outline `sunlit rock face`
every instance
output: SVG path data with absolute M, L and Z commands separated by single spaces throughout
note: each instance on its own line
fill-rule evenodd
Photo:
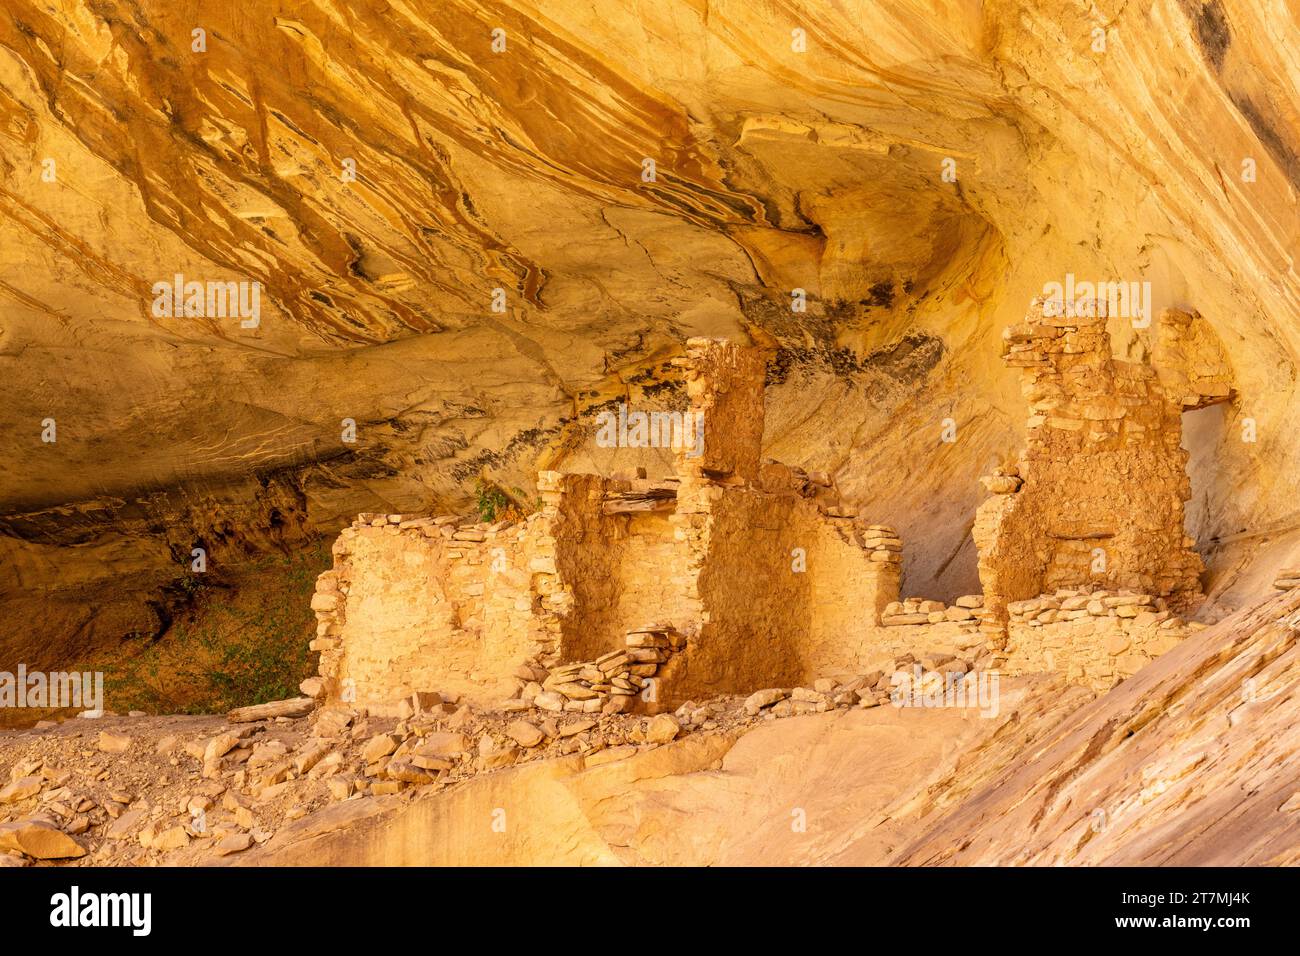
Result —
M 195 546 L 221 576 L 256 554 L 336 532 L 355 512 L 465 508 L 476 476 L 530 489 L 537 469 L 669 471 L 667 453 L 597 446 L 595 414 L 619 401 L 648 407 L 683 402 L 672 360 L 689 335 L 727 336 L 768 350 L 766 455 L 832 473 L 843 493 L 905 540 L 904 592 L 947 598 L 978 586 L 970 529 L 983 492 L 975 479 L 1023 447 L 1024 411 L 1015 377 L 1002 366 L 1000 334 L 1051 281 L 1149 281 L 1153 307 L 1198 310 L 1220 339 L 1232 365 L 1232 400 L 1187 423 L 1193 486 L 1189 528 L 1210 566 L 1210 595 L 1229 604 L 1260 543 L 1283 548 L 1296 522 L 1300 249 L 1300 26 L 1284 7 L 1240 0 L 1089 4 L 1054 2 L 717 2 L 486 4 L 462 2 L 137 3 L 9 0 L 0 24 L 0 375 L 5 383 L 0 468 L 0 648 L 35 658 L 167 628 Z M 258 314 L 189 315 L 154 290 L 180 276 L 188 282 L 259 283 Z M 1141 359 L 1156 347 L 1152 332 L 1119 317 L 1109 323 L 1117 358 Z

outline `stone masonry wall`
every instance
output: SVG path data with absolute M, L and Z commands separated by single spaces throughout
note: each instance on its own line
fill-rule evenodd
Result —
M 1182 639 L 1205 625 L 1177 618 L 1160 597 L 1123 591 L 1081 588 L 1067 589 L 1008 605 L 1008 633 L 1003 647 L 991 650 L 978 627 L 986 615 L 980 595 L 961 596 L 952 607 L 937 601 L 915 598 L 891 604 L 878 627 L 857 630 L 853 641 L 839 641 L 833 656 L 821 662 L 816 673 L 824 678 L 871 672 L 905 659 L 965 662 L 969 670 L 996 670 L 1008 676 L 1054 671 L 1069 681 L 1101 693 L 1176 646 Z
M 698 573 L 694 593 L 703 609 L 699 629 L 662 683 L 661 692 L 670 701 L 750 690 L 760 685 L 797 684 L 842 661 L 860 632 L 877 624 L 879 610 L 898 597 L 898 552 L 881 549 L 889 558 L 875 559 L 876 546 L 867 544 L 880 536 L 852 518 L 828 518 L 814 499 L 790 493 L 776 494 L 752 487 L 703 486 L 690 498 L 682 497 L 673 521 L 686 539 Z
M 765 367 L 759 352 L 723 341 L 693 339 L 685 361 L 690 410 L 704 425 L 703 455 L 679 451 L 679 479 L 540 473 L 541 511 L 517 525 L 488 525 L 460 517 L 362 516 L 337 540 L 334 568 L 320 577 L 313 605 L 320 620 L 316 647 L 329 696 L 380 710 L 416 692 L 434 692 L 470 702 L 585 709 L 637 707 L 634 695 L 651 710 L 673 705 L 691 695 L 747 692 L 776 682 L 795 683 L 858 657 L 856 645 L 898 595 L 901 543 L 891 530 L 858 518 L 841 505 L 828 477 L 759 459 Z M 670 638 L 672 647 L 628 643 Z
M 701 416 L 704 432 L 703 453 L 696 458 L 689 448 L 678 449 L 677 471 L 684 481 L 754 482 L 759 478 L 761 446 L 764 421 L 764 387 L 766 365 L 761 352 L 722 340 L 692 338 L 687 341 L 687 354 L 674 362 L 683 369 L 691 414 Z
M 679 489 L 672 522 L 686 550 L 688 597 L 697 606 L 698 630 L 687 628 L 688 645 L 663 673 L 660 691 L 669 701 L 714 694 L 746 692 L 756 686 L 798 682 L 851 646 L 858 632 L 875 624 L 883 607 L 898 596 L 899 548 L 888 529 L 877 530 L 841 508 L 827 477 L 761 459 L 765 365 L 759 352 L 719 340 L 691 339 L 682 361 L 691 411 L 704 417 L 704 454 L 698 458 L 678 453 Z
M 694 627 L 699 606 L 688 597 L 690 577 L 685 550 L 668 519 L 673 498 L 664 498 L 668 507 L 658 511 L 607 513 L 611 504 L 645 486 L 670 484 L 543 472 L 538 483 L 553 540 L 558 584 L 569 596 L 569 606 L 561 621 L 560 659 L 567 662 L 585 660 L 621 648 L 625 633 L 652 622 L 666 622 L 684 632 Z
M 1008 605 L 1009 630 L 1004 669 L 1010 674 L 1052 671 L 1061 673 L 1068 680 L 1102 692 L 1176 646 L 1186 635 L 1204 626 L 1176 618 L 1162 598 L 1146 594 L 1100 589 L 1071 588 Z
M 1149 365 L 1113 360 L 1104 316 L 1045 315 L 1042 301 L 1035 301 L 1024 323 L 1005 331 L 1007 365 L 1022 369 L 1022 390 L 1029 403 L 1028 441 L 1019 462 L 983 480 L 993 495 L 979 508 L 974 533 L 991 632 L 1006 629 L 1008 603 L 1059 589 L 1086 585 L 1127 589 L 1167 597 L 1174 606 L 1187 606 L 1199 596 L 1200 559 L 1184 532 L 1184 504 L 1191 494 L 1186 471 L 1187 453 L 1181 446 L 1181 396 L 1170 397 Z
M 515 526 L 474 524 L 452 517 L 361 515 L 334 543 L 335 567 L 319 576 L 312 604 L 320 623 L 312 648 L 321 652 L 320 672 L 331 700 L 353 695 L 353 702 L 379 710 L 412 692 L 436 689 L 472 700 L 496 700 L 511 693 L 514 667 L 529 657 L 558 660 L 561 615 L 567 608 L 568 596 L 554 587 L 554 548 L 548 520 L 541 514 Z
M 1179 411 L 1220 400 L 1230 391 L 1222 351 L 1198 333 L 1192 316 L 1166 314 L 1159 341 L 1161 353 L 1187 357 L 1190 371 L 1164 373 L 1112 358 L 1103 318 L 1049 318 L 1037 302 L 1024 325 L 1008 330 L 1008 364 L 1022 369 L 1031 412 L 1028 444 L 1020 460 L 983 480 L 993 495 L 978 512 L 975 530 L 985 594 L 965 596 L 950 607 L 920 598 L 898 599 L 902 543 L 890 528 L 870 523 L 841 503 L 829 477 L 760 458 L 763 364 L 759 352 L 719 340 L 692 339 L 684 361 L 691 415 L 703 415 L 704 454 L 678 453 L 679 478 L 539 474 L 541 511 L 514 525 L 447 516 L 362 515 L 335 543 L 335 567 L 321 576 L 313 603 L 320 621 L 316 642 L 328 696 L 380 711 L 418 692 L 509 709 L 594 712 L 660 711 L 685 701 L 860 672 L 906 658 L 1018 673 L 1052 669 L 1100 691 L 1174 645 L 1191 628 L 1171 613 L 1196 596 L 1199 561 L 1182 532 L 1186 453 L 1179 447 Z
M 1153 354 L 1153 362 L 1166 393 L 1186 411 L 1228 401 L 1233 395 L 1234 372 L 1225 347 L 1199 313 L 1167 308 L 1161 313 Z

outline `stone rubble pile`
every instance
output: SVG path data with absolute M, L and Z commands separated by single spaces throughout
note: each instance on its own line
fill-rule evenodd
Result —
M 534 760 L 580 756 L 587 768 L 622 759 L 690 733 L 739 733 L 763 720 L 888 704 L 893 686 L 913 680 L 918 665 L 926 680 L 960 679 L 974 671 L 973 662 L 950 654 L 900 655 L 867 674 L 815 680 L 809 687 L 777 688 L 683 703 L 675 712 L 641 717 L 618 710 L 682 644 L 682 636 L 667 626 L 654 625 L 627 634 L 627 649 L 543 674 L 532 670 L 531 706 L 481 711 L 452 693 L 419 692 L 402 701 L 395 718 L 334 704 L 317 708 L 308 716 L 283 716 L 245 723 L 217 718 L 147 718 L 135 724 L 116 717 L 108 729 L 81 719 L 28 732 L 27 756 L 12 763 L 8 780 L 0 789 L 0 865 L 24 865 L 33 860 L 81 860 L 91 864 L 176 862 L 240 853 L 268 842 L 284 827 L 340 801 L 399 795 L 403 800 L 438 792 L 479 774 Z M 63 767 L 87 753 L 93 753 L 78 776 Z M 309 699 L 319 690 L 314 679 L 304 682 Z M 603 701 L 600 712 L 586 710 L 588 700 Z
M 334 705 L 320 708 L 307 718 L 282 718 L 236 725 L 218 718 L 149 718 L 136 724 L 113 722 L 114 731 L 89 731 L 79 719 L 0 742 L 29 754 L 11 764 L 10 778 L 0 786 L 0 866 L 24 865 L 33 860 L 77 860 L 93 863 L 156 863 L 176 852 L 225 856 L 267 843 L 284 826 L 340 801 L 401 794 L 406 797 L 437 792 L 480 773 L 531 760 L 577 755 L 594 767 L 670 741 L 682 733 L 682 721 L 667 713 L 648 717 L 619 714 L 545 713 L 525 720 L 516 712 L 480 711 L 450 694 L 422 691 L 404 702 L 398 719 Z M 718 707 L 714 728 L 730 731 L 747 720 L 737 699 Z M 81 774 L 62 768 L 80 760 Z M 143 731 L 160 726 L 180 732 Z
M 274 831 L 263 823 L 270 818 L 268 803 L 284 790 L 293 773 L 278 763 L 291 750 L 281 737 L 262 739 L 270 727 L 280 731 L 295 723 L 288 717 L 260 724 L 229 727 L 214 736 L 183 741 L 178 735 L 164 733 L 152 741 L 135 732 L 73 730 L 81 721 L 44 729 L 55 733 L 38 736 L 30 758 L 13 767 L 14 783 L 0 791 L 0 814 L 7 804 L 30 805 L 20 818 L 0 823 L 0 850 L 13 850 L 30 860 L 84 859 L 86 863 L 149 862 L 154 855 L 201 845 L 220 856 L 268 841 Z M 41 745 L 58 742 L 74 746 L 75 753 L 65 748 L 57 757 L 72 756 L 82 769 L 77 775 L 60 768 L 62 761 Z M 290 820 L 306 815 L 308 809 L 291 805 L 274 807 L 275 817 Z M 214 723 L 212 718 L 163 718 L 170 723 Z M 85 749 L 87 737 L 96 741 L 93 751 Z
M 505 710 L 523 710 L 534 708 L 550 712 L 568 712 L 618 714 L 631 712 L 639 697 L 673 653 L 685 647 L 686 637 L 669 624 L 652 624 L 626 633 L 624 649 L 609 652 L 591 661 L 561 664 L 549 669 L 532 660 L 515 671 L 520 683 L 517 697 L 502 705 Z
M 833 709 L 872 708 L 894 702 L 894 694 L 910 692 L 913 687 L 946 686 L 959 683 L 986 669 L 983 662 L 936 651 L 918 656 L 911 653 L 900 654 L 877 669 L 865 674 L 846 678 L 820 678 L 811 687 L 769 688 L 757 691 L 745 698 L 742 708 L 751 716 L 772 719 L 826 712 Z M 701 712 L 688 710 L 695 704 L 687 704 L 677 712 L 679 717 L 689 716 L 692 722 L 699 723 Z

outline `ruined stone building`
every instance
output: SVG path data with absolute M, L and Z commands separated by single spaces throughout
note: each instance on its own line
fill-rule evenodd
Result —
M 1182 526 L 1189 486 L 1179 418 L 1184 410 L 1227 399 L 1231 374 L 1221 349 L 1187 313 L 1165 312 L 1156 328 L 1156 365 L 1114 359 L 1103 316 L 1050 316 L 1037 301 L 1024 322 L 1005 331 L 1007 365 L 1019 369 L 1030 410 L 1027 445 L 1016 464 L 984 479 L 992 495 L 979 509 L 974 529 L 984 594 L 963 596 L 953 604 L 899 596 L 901 542 L 892 530 L 859 517 L 840 503 L 828 477 L 761 459 L 765 363 L 759 351 L 718 340 L 692 339 L 681 365 L 691 420 L 702 422 L 703 443 L 677 449 L 675 476 L 661 479 L 540 472 L 541 509 L 520 522 L 487 524 L 455 516 L 363 515 L 337 539 L 333 569 L 321 576 L 315 600 L 321 668 L 330 695 L 380 709 L 417 691 L 436 690 L 479 702 L 587 711 L 670 706 L 689 698 L 791 685 L 829 673 L 863 671 L 902 654 L 968 658 L 974 666 L 1020 672 L 1054 669 L 1097 688 L 1107 687 L 1174 645 L 1188 630 L 1175 613 L 1198 599 L 1201 562 Z
M 1030 406 L 1026 446 L 1017 465 L 984 480 L 992 495 L 979 509 L 974 530 L 986 606 L 1003 622 L 1007 603 L 1063 588 L 1085 585 L 1128 589 L 1169 598 L 1175 606 L 1186 607 L 1199 597 L 1202 563 L 1184 529 L 1184 504 L 1190 497 L 1186 450 L 1182 446 L 1181 412 L 1228 398 L 1226 366 L 1202 361 L 1191 365 L 1179 346 L 1192 327 L 1190 315 L 1166 310 L 1157 328 L 1167 360 L 1164 382 L 1153 365 L 1113 359 L 1104 302 L 1070 313 L 1034 302 L 1024 323 L 1005 330 L 1006 364 L 1021 371 L 1022 391 Z
M 543 508 L 518 524 L 474 525 L 454 517 L 363 516 L 334 544 L 335 568 L 321 577 L 313 605 L 322 621 L 315 644 L 331 695 L 354 692 L 357 703 L 379 708 L 415 691 L 436 689 L 495 703 L 517 691 L 519 680 L 542 679 L 565 665 L 592 662 L 585 688 L 571 687 L 570 709 L 599 710 L 613 689 L 630 698 L 654 675 L 661 707 L 686 698 L 798 682 L 812 672 L 825 648 L 878 623 L 880 612 L 898 597 L 901 544 L 889 529 L 868 524 L 838 506 L 828 478 L 760 459 L 765 365 L 760 352 L 717 340 L 693 339 L 682 361 L 691 413 L 700 415 L 704 430 L 702 454 L 677 453 L 677 476 L 662 480 L 542 472 L 537 480 Z M 631 659 L 616 658 L 631 687 L 605 686 L 598 669 L 630 644 Z
M 1070 311 L 1035 300 L 1024 323 L 1004 331 L 1006 364 L 1020 370 L 1022 391 L 1030 406 L 1026 444 L 1017 464 L 983 479 L 992 494 L 979 508 L 974 528 L 986 614 L 984 629 L 1011 671 L 1057 670 L 1101 690 L 1174 645 L 1188 630 L 1171 612 L 1194 607 L 1201 597 L 1202 562 L 1185 530 L 1184 506 L 1191 494 L 1182 439 L 1182 412 L 1228 400 L 1232 373 L 1220 344 L 1191 313 L 1166 309 L 1156 326 L 1155 363 L 1121 361 L 1113 358 L 1104 302 Z

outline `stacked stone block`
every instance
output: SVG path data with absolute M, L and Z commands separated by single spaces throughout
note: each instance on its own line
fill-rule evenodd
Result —
M 1119 361 L 1112 357 L 1104 302 L 1071 316 L 1035 300 L 1024 323 L 1005 330 L 1005 362 L 1021 370 L 1022 390 L 1030 406 L 1026 446 L 1018 462 L 984 479 L 993 495 L 980 507 L 973 534 L 980 553 L 980 574 L 987 605 L 993 613 L 989 637 L 998 639 L 1007 622 L 1006 604 L 1064 587 L 1089 586 L 1129 589 L 1162 596 L 1182 608 L 1200 599 L 1199 578 L 1203 565 L 1184 532 L 1184 503 L 1190 496 L 1186 452 L 1181 446 L 1182 395 L 1170 396 L 1149 365 Z

